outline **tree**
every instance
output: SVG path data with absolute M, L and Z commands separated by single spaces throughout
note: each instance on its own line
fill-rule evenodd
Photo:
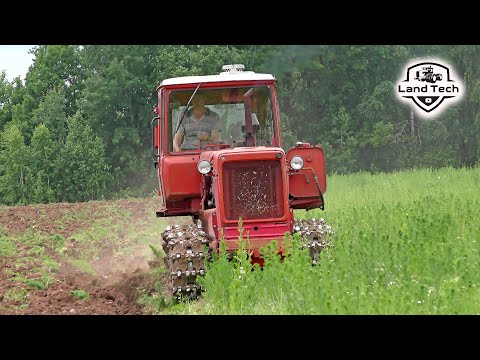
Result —
M 158 46 L 86 46 L 84 50 L 83 61 L 89 76 L 85 82 L 85 86 L 79 106 L 89 124 L 102 139 L 111 165 L 115 172 L 115 186 L 111 189 L 116 190 L 130 186 L 139 187 L 147 176 L 150 163 L 147 164 L 145 154 L 149 153 L 150 131 L 150 121 L 153 115 L 152 111 L 156 98 L 155 93 L 156 81 L 153 77 L 154 60 Z
M 0 202 L 9 205 L 24 204 L 28 203 L 28 180 L 29 171 L 27 163 L 28 156 L 27 149 L 24 142 L 24 138 L 21 132 L 16 125 L 11 125 L 6 127 L 0 135 Z
M 0 110 L 4 108 L 5 104 L 7 104 L 9 101 L 8 87 L 9 83 L 6 79 L 6 74 L 5 70 L 1 70 L 3 71 L 0 71 Z
M 59 145 L 55 142 L 51 133 L 47 126 L 43 124 L 39 124 L 34 130 L 29 150 L 30 157 L 30 166 L 32 177 L 32 186 L 31 201 L 35 203 L 46 203 L 55 201 L 54 193 L 55 177 L 55 167 L 56 157 L 58 153 Z
M 33 118 L 31 122 L 33 126 L 37 126 L 40 124 L 44 124 L 52 134 L 53 138 L 60 143 L 64 143 L 66 135 L 66 115 L 65 96 L 63 87 L 56 87 L 49 90 L 36 109 L 32 112 Z
M 110 167 L 107 163 L 104 146 L 100 138 L 96 136 L 91 128 L 85 121 L 81 114 L 78 112 L 72 117 L 68 118 L 68 134 L 66 138 L 65 144 L 61 150 L 55 165 L 58 180 L 57 187 L 57 193 L 60 200 L 72 202 L 92 200 L 101 198 L 106 192 L 107 183 L 111 180 Z
M 328 151 L 329 163 L 328 161 L 329 172 L 342 173 L 348 173 L 356 170 L 356 154 L 355 149 L 358 142 L 352 129 L 352 119 L 345 107 L 341 107 L 338 112 L 334 114 L 333 119 L 334 129 L 332 129 L 333 138 L 325 142 L 326 150 Z
M 14 111 L 16 107 L 20 105 L 23 100 L 25 93 L 25 89 L 21 80 L 20 77 L 15 77 L 11 83 L 6 80 L 6 76 L 3 71 L 0 75 L 0 132 L 4 128 L 6 124 L 12 121 Z M 18 124 L 22 128 L 23 128 L 22 124 Z
M 4 124 L 6 124 L 10 119 L 5 109 L 9 105 L 10 101 L 10 90 L 9 88 L 10 86 L 6 78 L 6 74 L 5 70 L 1 70 L 3 71 L 0 71 L 0 132 L 3 128 Z
M 462 78 L 465 86 L 467 90 L 462 102 L 452 107 L 458 109 L 457 116 L 448 118 L 447 127 L 449 134 L 449 140 L 457 150 L 459 159 L 462 165 L 471 166 L 478 162 L 478 155 L 480 152 L 480 143 L 478 140 L 479 128 L 478 119 L 480 112 L 480 46 L 476 45 L 461 45 L 452 48 L 446 59 L 448 60 L 451 58 L 454 62 L 456 71 Z
M 80 93 L 83 88 L 84 72 L 83 68 L 80 62 L 80 53 L 83 49 L 77 45 L 42 45 L 33 48 L 31 52 L 35 56 L 34 61 L 26 75 L 25 85 L 26 83 L 27 93 L 37 100 L 37 104 L 53 89 L 63 88 L 63 92 L 65 95 L 65 110 L 68 115 L 73 115 L 77 109 L 76 102 Z

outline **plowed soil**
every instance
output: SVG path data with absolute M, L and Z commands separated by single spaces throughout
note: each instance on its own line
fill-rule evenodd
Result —
M 50 204 L 8 207 L 0 206 L 0 314 L 82 314 L 135 315 L 148 314 L 149 310 L 138 302 L 140 294 L 148 294 L 160 279 L 152 277 L 150 269 L 160 263 L 148 244 L 161 248 L 160 235 L 168 221 L 155 217 L 156 198 L 127 200 Z

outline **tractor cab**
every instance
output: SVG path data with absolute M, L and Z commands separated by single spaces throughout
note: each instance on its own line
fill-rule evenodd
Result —
M 323 207 L 323 193 L 326 188 L 323 149 L 302 143 L 285 153 L 281 146 L 280 115 L 275 88 L 276 79 L 273 75 L 246 71 L 242 64 L 224 65 L 220 74 L 212 75 L 175 77 L 163 80 L 158 88 L 158 105 L 153 109 L 157 115 L 152 121 L 153 153 L 158 170 L 161 207 L 156 216 L 173 216 L 190 215 L 197 217 L 210 208 L 218 205 L 218 200 L 227 192 L 227 187 L 213 188 L 210 183 L 219 178 L 228 179 L 238 179 L 222 173 L 222 169 L 244 168 L 252 183 L 258 173 L 256 165 L 273 158 L 279 175 L 264 174 L 272 182 L 261 191 L 275 190 L 275 196 L 269 197 L 260 194 L 256 195 L 272 202 L 268 207 L 282 209 L 281 217 L 286 220 L 290 216 L 288 208 L 308 208 Z M 229 210 L 224 209 L 216 213 L 223 214 Z M 234 158 L 235 164 L 229 164 Z M 256 201 L 255 196 L 249 202 Z M 230 187 L 239 186 L 232 183 Z
M 159 93 L 160 106 L 158 109 L 164 117 L 164 127 L 162 135 L 160 152 L 171 154 L 177 152 L 197 153 L 203 150 L 218 148 L 234 148 L 238 146 L 279 146 L 280 142 L 274 111 L 276 106 L 272 91 L 274 79 L 272 75 L 257 74 L 243 71 L 243 65 L 227 65 L 219 75 L 168 79 L 162 82 Z M 196 107 L 199 102 L 204 110 L 203 118 L 199 115 L 197 120 L 192 115 L 196 112 Z M 181 135 L 179 147 L 175 148 L 175 136 L 180 131 Z M 251 116 L 252 125 L 251 129 L 247 129 L 246 116 Z M 211 130 L 215 131 L 215 136 L 211 136 Z M 192 83 L 187 86 L 186 82 Z

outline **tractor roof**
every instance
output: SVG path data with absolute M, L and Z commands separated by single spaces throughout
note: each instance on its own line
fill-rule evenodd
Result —
M 190 76 L 179 77 L 171 78 L 166 79 L 162 81 L 159 87 L 169 85 L 189 84 L 202 83 L 229 81 L 238 81 L 261 80 L 275 80 L 274 76 L 270 74 L 256 73 L 252 71 L 243 71 L 244 66 L 240 64 L 235 64 L 233 65 L 224 65 L 222 68 L 222 72 L 216 75 Z

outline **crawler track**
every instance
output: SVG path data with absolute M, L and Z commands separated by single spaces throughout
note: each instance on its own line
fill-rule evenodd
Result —
M 303 248 L 308 248 L 310 251 L 310 256 L 312 260 L 312 265 L 316 265 L 319 260 L 320 254 L 326 247 L 332 246 L 331 237 L 334 233 L 330 225 L 327 225 L 325 219 L 322 218 L 318 219 L 296 219 L 294 223 L 294 233 L 298 233 L 300 236 Z
M 208 242 L 206 234 L 203 230 L 201 224 L 196 225 L 191 224 L 189 225 L 176 225 L 167 227 L 162 234 L 163 242 L 162 246 L 166 255 L 164 260 L 168 273 L 167 272 L 168 280 L 166 293 L 179 301 L 187 299 L 197 299 L 200 295 L 202 288 L 196 281 L 197 277 L 205 275 L 205 258 L 207 255 L 205 252 L 208 247 Z

